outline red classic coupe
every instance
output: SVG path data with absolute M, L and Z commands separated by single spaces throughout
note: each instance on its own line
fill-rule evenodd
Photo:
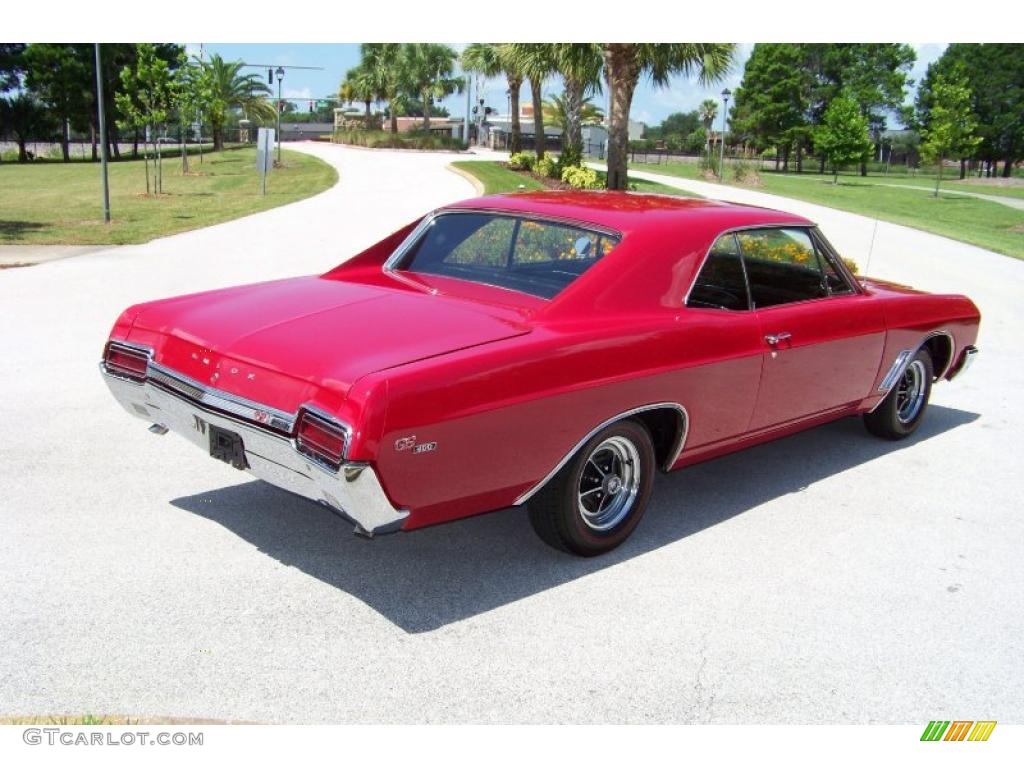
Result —
M 607 552 L 625 540 L 640 522 L 655 475 L 858 413 L 873 434 L 895 440 L 914 432 L 924 415 L 933 382 L 958 376 L 973 359 L 980 314 L 963 295 L 933 295 L 853 274 L 811 221 L 783 212 L 708 201 L 623 193 L 542 192 L 483 197 L 436 210 L 324 274 L 212 291 L 132 306 L 116 320 L 100 368 L 116 400 L 160 435 L 172 429 L 221 461 L 343 514 L 365 535 L 416 528 L 510 506 L 528 504 L 530 521 L 542 540 L 557 548 L 588 557 Z

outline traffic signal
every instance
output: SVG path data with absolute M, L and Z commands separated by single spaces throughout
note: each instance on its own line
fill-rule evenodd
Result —
M 268 84 L 273 85 L 273 70 L 272 68 L 268 68 Z

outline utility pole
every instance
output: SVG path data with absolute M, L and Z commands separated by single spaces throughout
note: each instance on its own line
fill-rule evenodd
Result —
M 109 196 L 108 167 L 107 138 L 100 52 L 100 43 L 94 43 L 97 95 L 98 117 L 100 135 L 101 155 L 101 168 L 103 195 L 104 222 L 109 223 L 111 219 Z

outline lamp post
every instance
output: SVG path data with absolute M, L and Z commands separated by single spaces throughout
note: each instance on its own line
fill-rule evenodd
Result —
M 277 136 L 277 161 L 279 165 L 281 161 L 281 111 L 282 107 L 281 92 L 281 84 L 286 71 L 280 65 L 275 71 L 278 87 L 277 120 L 276 130 Z
M 99 43 L 95 43 L 94 47 L 97 93 L 98 117 L 100 138 L 104 220 L 108 224 L 111 219 L 109 198 L 107 140 L 102 74 Z
M 719 181 L 721 182 L 724 178 L 724 153 L 726 130 L 726 126 L 728 107 L 728 102 L 732 92 L 726 88 L 721 93 L 723 100 L 723 111 L 722 132 L 720 150 Z

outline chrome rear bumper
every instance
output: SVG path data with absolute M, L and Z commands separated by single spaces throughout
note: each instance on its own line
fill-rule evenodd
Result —
M 371 535 L 397 530 L 408 515 L 408 510 L 396 509 L 388 499 L 373 468 L 366 462 L 344 462 L 337 472 L 307 458 L 296 450 L 290 438 L 207 406 L 173 391 L 151 378 L 141 384 L 110 373 L 101 362 L 100 370 L 114 398 L 132 415 L 152 423 L 156 434 L 172 431 L 186 438 L 209 455 L 210 449 L 209 432 L 211 425 L 241 436 L 248 472 L 260 479 L 336 510 L 354 523 L 357 532 Z
M 974 361 L 979 350 L 973 346 L 966 346 L 957 363 L 948 374 L 949 381 L 956 378 L 967 370 Z

